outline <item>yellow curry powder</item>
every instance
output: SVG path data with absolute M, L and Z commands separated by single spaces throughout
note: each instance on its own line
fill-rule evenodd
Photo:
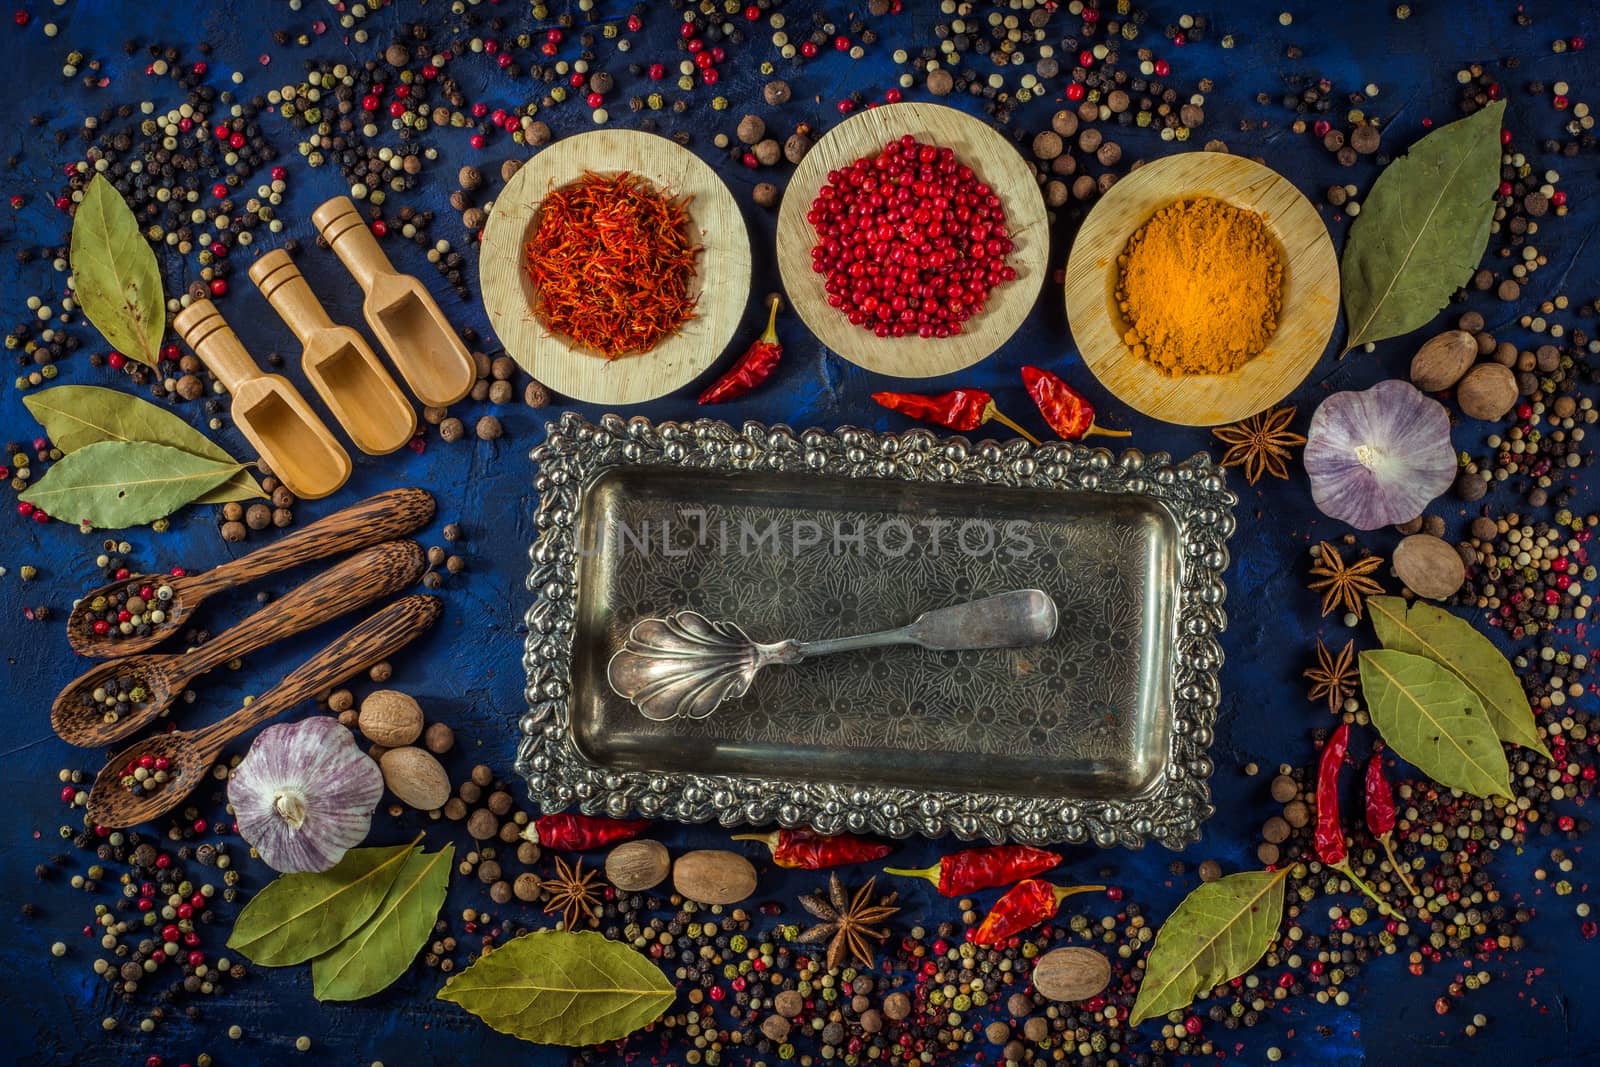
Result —
M 1259 214 L 1213 198 L 1199 198 L 1167 204 L 1136 230 L 1118 261 L 1117 301 L 1127 327 L 1123 339 L 1133 352 L 1169 376 L 1229 373 L 1263 350 L 1277 327 L 1282 303 L 1282 261 L 1276 244 Z

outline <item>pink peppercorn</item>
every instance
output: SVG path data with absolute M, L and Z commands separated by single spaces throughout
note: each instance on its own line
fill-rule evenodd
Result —
M 1155 61 L 1153 69 L 1156 75 L 1162 77 L 1167 77 L 1170 73 L 1170 67 L 1167 61 L 1163 59 Z

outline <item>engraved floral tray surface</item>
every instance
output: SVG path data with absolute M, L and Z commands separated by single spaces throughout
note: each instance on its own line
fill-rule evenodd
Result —
M 1208 753 L 1217 706 L 1226 554 L 1235 499 L 1208 456 L 1177 463 L 1164 454 L 941 437 L 921 430 L 895 435 L 844 428 L 832 432 L 709 421 L 654 424 L 607 415 L 595 426 L 568 412 L 534 451 L 539 497 L 525 660 L 529 684 L 517 767 L 540 806 L 733 825 L 773 823 L 894 836 L 951 834 L 1002 841 L 1184 846 L 1210 814 Z M 746 694 L 702 719 L 649 720 L 609 688 L 605 666 L 636 620 L 686 609 L 735 623 L 757 640 L 830 637 L 902 625 L 923 611 L 1023 586 L 1043 588 L 1055 600 L 1060 621 L 1053 639 L 1033 648 L 953 653 L 886 647 L 766 669 Z

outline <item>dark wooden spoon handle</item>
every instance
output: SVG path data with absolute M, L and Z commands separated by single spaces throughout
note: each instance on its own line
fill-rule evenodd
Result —
M 212 761 L 228 741 L 389 657 L 431 627 L 442 611 L 442 602 L 433 596 L 413 595 L 390 604 L 339 637 L 261 696 L 224 719 L 191 733 L 191 744 L 207 764 Z
M 353 555 L 307 581 L 194 650 L 170 661 L 169 668 L 175 684 L 190 680 L 220 664 L 343 615 L 373 601 L 398 593 L 419 581 L 426 565 L 424 553 L 416 541 L 389 541 Z
M 201 597 L 310 561 L 329 557 L 405 536 L 427 523 L 436 512 L 433 497 L 422 489 L 408 488 L 386 491 L 312 523 L 274 543 L 185 581 L 184 594 Z

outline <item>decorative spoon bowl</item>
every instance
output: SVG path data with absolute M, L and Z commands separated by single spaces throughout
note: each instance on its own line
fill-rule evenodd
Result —
M 608 678 L 613 689 L 652 720 L 667 721 L 681 716 L 696 719 L 708 717 L 722 702 L 744 696 L 760 669 L 771 664 L 792 665 L 813 657 L 888 645 L 916 645 L 935 652 L 1020 647 L 1047 642 L 1055 633 L 1058 612 L 1050 595 L 1039 589 L 1019 589 L 963 604 L 928 611 L 901 628 L 817 641 L 786 639 L 770 643 L 756 642 L 734 623 L 709 620 L 695 611 L 639 620 L 608 664 Z

